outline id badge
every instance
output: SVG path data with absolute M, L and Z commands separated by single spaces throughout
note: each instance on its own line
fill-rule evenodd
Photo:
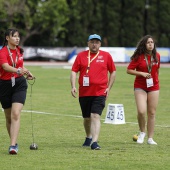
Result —
M 89 86 L 89 77 L 88 76 L 84 76 L 83 79 L 83 86 Z
M 13 77 L 15 76 L 11 77 L 12 87 L 15 86 L 15 77 Z
M 153 78 L 148 78 L 150 79 L 146 79 L 147 88 L 150 87 L 154 86 L 153 85 Z

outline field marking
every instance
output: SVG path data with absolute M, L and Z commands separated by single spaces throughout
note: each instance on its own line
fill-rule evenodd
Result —
M 32 111 L 32 113 L 41 114 L 50 115 L 59 116 L 72 117 L 78 118 L 82 118 L 82 116 L 71 115 L 67 115 L 57 114 L 45 112 L 37 111 L 26 110 L 22 110 L 22 112 L 27 112 L 31 113 Z
M 70 115 L 57 114 L 45 112 L 39 111 L 24 110 L 22 110 L 22 112 L 31 113 L 31 112 L 37 114 L 51 115 L 58 116 L 72 117 L 77 118 L 82 118 L 82 116 Z M 154 125 L 157 127 L 166 128 L 170 128 L 170 126 L 168 125 L 163 126 L 161 125 Z M 136 122 L 125 122 L 128 124 L 139 124 Z M 104 120 L 106 119 L 102 119 L 100 120 Z

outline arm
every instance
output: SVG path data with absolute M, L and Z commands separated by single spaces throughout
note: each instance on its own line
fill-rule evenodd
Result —
M 7 72 L 13 73 L 17 73 L 18 69 L 11 66 L 7 63 L 3 63 L 5 64 L 2 64 L 2 68 Z
M 13 67 L 8 64 L 9 63 L 6 63 L 2 64 L 2 67 L 6 72 L 15 73 L 19 75 L 27 75 L 27 77 L 29 80 L 34 78 L 33 77 L 32 75 L 25 67 L 21 68 L 20 67 L 18 68 Z
M 77 89 L 76 88 L 76 75 L 77 73 L 73 71 L 72 71 L 70 76 L 70 80 L 71 86 L 72 87 L 71 92 L 72 96 L 76 98 Z
M 127 74 L 129 74 L 137 76 L 142 76 L 146 78 L 150 78 L 151 76 L 151 74 L 150 73 L 138 71 L 130 69 L 127 69 Z
M 106 93 L 106 100 L 109 95 L 110 89 L 111 89 L 113 84 L 115 80 L 116 75 L 116 71 L 112 71 L 114 72 L 110 73 L 108 85 L 108 87 L 105 91 L 104 93 Z
M 26 76 L 27 81 L 28 80 L 32 80 L 36 78 L 32 75 L 32 74 L 27 68 L 23 67 L 24 76 L 25 74 Z

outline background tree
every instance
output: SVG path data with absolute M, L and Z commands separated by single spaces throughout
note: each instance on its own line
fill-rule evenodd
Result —
M 98 2 L 98 0 L 88 0 L 84 1 L 72 0 L 67 0 L 68 5 L 70 9 L 69 21 L 65 24 L 65 26 L 66 30 L 65 30 L 59 34 L 58 39 L 59 37 L 59 47 L 60 45 L 65 46 L 70 46 L 70 44 L 73 46 L 77 46 L 81 47 L 83 46 L 87 46 L 87 37 L 91 34 L 95 33 L 102 34 L 102 16 L 100 12 L 101 10 L 101 4 L 96 2 Z
M 144 26 L 143 28 L 144 20 L 144 1 L 125 0 L 122 0 L 121 14 L 121 26 L 120 31 L 121 29 L 120 36 L 120 42 L 121 46 L 130 47 L 131 47 L 135 46 L 137 42 L 144 34 Z
M 34 46 L 39 45 L 54 46 L 56 41 L 56 38 L 59 32 L 65 29 L 63 26 L 64 23 L 68 21 L 68 8 L 67 4 L 65 0 L 31 0 L 7 0 L 9 1 L 0 0 L 0 8 L 3 12 L 0 13 L 1 21 L 5 21 L 4 26 L 2 29 L 4 32 L 5 27 L 10 28 L 15 27 L 21 31 L 22 35 L 21 44 Z
M 159 30 L 157 35 L 158 39 L 158 45 L 164 47 L 169 47 L 170 45 L 170 2 L 165 0 L 161 0 L 163 1 L 157 1 L 157 10 L 156 12 L 158 20 L 158 30 Z
M 103 30 L 102 34 L 103 40 L 103 46 L 120 46 L 121 38 L 121 31 L 120 33 L 121 27 L 121 16 L 122 18 L 121 11 L 121 5 L 120 0 L 106 0 L 105 2 L 101 1 L 102 3 L 102 23 L 100 23 L 102 26 L 102 30 Z
M 22 35 L 21 44 L 28 46 L 51 46 L 70 47 L 75 46 L 82 47 L 87 46 L 87 39 L 89 35 L 96 33 L 101 35 L 102 39 L 102 46 L 117 47 L 134 47 L 139 39 L 146 34 L 150 34 L 156 38 L 159 47 L 169 47 L 170 41 L 170 27 L 169 23 L 170 19 L 170 1 L 168 0 L 127 0 L 87 0 L 83 1 L 77 0 L 7 0 L 9 1 L 0 0 L 0 30 L 3 31 L 10 27 L 16 27 L 21 31 Z M 0 40 L 0 44 L 2 44 L 2 37 Z

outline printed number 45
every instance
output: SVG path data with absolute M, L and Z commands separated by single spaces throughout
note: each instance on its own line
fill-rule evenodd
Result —
M 118 112 L 117 117 L 117 119 L 123 120 L 123 111 L 119 111 L 121 112 Z
M 109 111 L 107 115 L 107 118 L 111 120 L 114 120 L 114 111 Z

